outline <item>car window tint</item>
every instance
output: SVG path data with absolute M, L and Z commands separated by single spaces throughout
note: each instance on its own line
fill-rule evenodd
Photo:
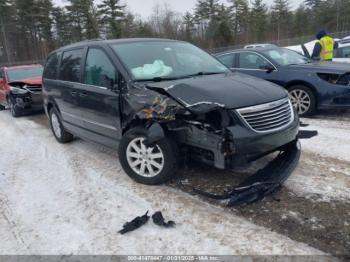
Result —
M 346 47 L 338 48 L 340 49 L 340 53 L 342 58 L 350 58 L 350 46 Z
M 58 64 L 59 60 L 59 54 L 57 53 L 53 53 L 55 54 L 50 55 L 48 59 L 47 60 L 44 71 L 43 76 L 44 78 L 49 79 L 56 79 L 57 75 Z
M 254 53 L 246 52 L 241 52 L 240 55 L 239 60 L 240 68 L 249 69 L 259 69 L 268 65 L 269 65 L 269 62 L 265 59 L 261 57 L 261 56 Z
M 0 70 L 0 78 L 4 78 L 4 74 L 3 70 Z
M 117 75 L 115 68 L 106 54 L 102 50 L 94 48 L 89 49 L 86 61 L 84 77 L 84 83 L 87 84 L 104 87 L 111 88 L 116 83 L 117 83 L 116 79 Z
M 228 55 L 223 55 L 219 57 L 218 58 L 219 62 L 220 61 L 229 68 L 235 67 L 234 66 L 234 62 L 236 55 L 234 54 L 226 54 Z
M 60 70 L 60 75 L 59 79 L 61 80 L 73 82 L 79 82 L 80 80 L 80 70 L 81 62 L 83 54 L 83 49 L 74 49 L 76 50 L 67 51 L 63 53 Z

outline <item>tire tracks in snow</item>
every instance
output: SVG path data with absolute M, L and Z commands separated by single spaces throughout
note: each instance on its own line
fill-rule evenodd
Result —
M 0 146 L 8 147 L 13 146 L 12 150 L 25 160 L 25 165 L 19 165 L 13 170 L 11 169 L 17 158 L 4 154 L 1 168 L 7 168 L 10 172 L 3 182 L 8 185 L 4 191 L 8 198 L 8 204 L 13 211 L 13 217 L 9 218 L 16 221 L 16 227 L 21 229 L 24 238 L 29 245 L 29 250 L 23 253 L 36 253 L 53 254 L 62 253 L 123 254 L 140 253 L 144 254 L 157 253 L 162 249 L 172 253 L 260 254 L 321 254 L 323 253 L 301 242 L 297 242 L 284 235 L 275 233 L 264 227 L 256 225 L 242 217 L 229 213 L 230 209 L 225 209 L 211 205 L 178 190 L 165 186 L 151 187 L 138 184 L 129 179 L 121 169 L 115 154 L 100 149 L 93 144 L 78 140 L 70 145 L 61 145 L 56 142 L 48 129 L 40 128 L 29 120 L 23 118 L 12 120 L 0 113 L 0 123 L 6 123 L 9 136 L 14 136 L 18 138 L 15 143 L 5 140 L 0 140 Z M 160 209 L 164 211 L 169 218 L 173 218 L 178 224 L 175 230 L 165 230 L 151 224 L 125 237 L 116 233 L 125 221 L 144 212 L 147 207 L 153 211 Z M 18 244 L 12 242 L 13 248 Z M 20 125 L 21 131 L 15 127 Z M 1 250 L 4 254 L 7 250 Z

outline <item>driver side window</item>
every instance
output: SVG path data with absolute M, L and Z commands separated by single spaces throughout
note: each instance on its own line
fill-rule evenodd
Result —
M 84 77 L 84 83 L 90 85 L 99 86 L 101 87 L 112 88 L 115 83 L 116 85 L 118 78 L 118 74 L 114 66 L 110 60 L 105 53 L 105 52 L 100 49 L 96 48 L 90 48 L 87 57 L 85 66 Z
M 259 55 L 258 55 L 254 53 L 246 52 L 241 52 L 239 58 L 239 67 L 243 69 L 253 69 L 258 70 L 267 66 L 268 66 L 272 65 L 265 59 Z

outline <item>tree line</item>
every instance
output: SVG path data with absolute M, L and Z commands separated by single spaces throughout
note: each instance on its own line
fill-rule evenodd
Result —
M 191 42 L 204 48 L 210 48 L 256 42 L 267 42 L 275 40 L 313 34 L 320 29 L 336 32 L 350 30 L 350 0 L 306 0 L 296 9 L 292 9 L 292 1 L 284 0 L 274 0 L 272 6 L 268 6 L 261 0 L 226 0 L 225 4 L 217 0 L 198 0 L 194 9 L 183 14 L 174 11 L 166 4 L 154 6 L 152 14 L 147 18 L 143 18 L 129 10 L 120 0 L 104 0 L 100 1 L 86 0 L 66 0 L 67 5 L 63 7 L 55 6 L 52 0 L 0 0 L 0 62 L 32 60 L 43 60 L 52 49 L 71 43 L 87 39 L 103 38 L 107 39 L 133 37 L 160 37 L 184 40 Z

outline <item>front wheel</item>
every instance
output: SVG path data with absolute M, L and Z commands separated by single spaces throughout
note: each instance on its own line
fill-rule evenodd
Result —
M 146 147 L 143 142 L 145 141 L 148 132 L 142 128 L 133 128 L 124 135 L 119 146 L 119 156 L 120 162 L 124 170 L 131 178 L 140 183 L 150 185 L 156 185 L 161 184 L 171 179 L 175 175 L 177 168 L 176 154 L 172 142 L 168 138 L 164 138 L 156 143 L 153 147 Z
M 13 98 L 12 100 L 9 96 L 7 99 L 7 103 L 10 110 L 11 115 L 15 118 L 20 116 L 21 114 L 21 112 L 17 105 L 14 103 L 13 102 Z
M 301 86 L 294 86 L 289 89 L 288 88 L 289 96 L 290 98 L 294 107 L 297 111 L 300 117 L 310 116 L 313 115 L 316 111 L 316 101 L 315 96 L 312 90 L 308 87 L 300 85 Z
M 71 142 L 73 140 L 74 136 L 70 133 L 65 130 L 60 119 L 57 109 L 53 108 L 52 108 L 49 113 L 50 119 L 50 123 L 51 129 L 57 141 L 62 144 Z

